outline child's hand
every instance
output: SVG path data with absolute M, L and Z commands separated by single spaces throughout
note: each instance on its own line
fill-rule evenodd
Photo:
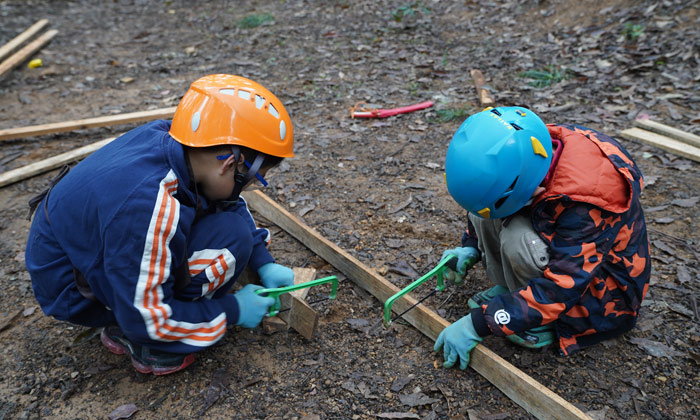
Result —
M 458 258 L 457 263 L 457 273 L 463 277 L 466 273 L 472 266 L 478 262 L 480 255 L 478 250 L 472 247 L 460 247 L 452 249 L 446 250 L 441 257 L 441 261 L 452 255 L 456 256 Z
M 258 269 L 258 273 L 261 279 L 262 284 L 267 288 L 277 288 L 290 286 L 294 285 L 294 273 L 292 269 L 275 263 L 267 263 Z
M 269 297 L 256 294 L 255 290 L 263 288 L 261 286 L 252 284 L 248 284 L 234 295 L 239 307 L 239 317 L 235 325 L 237 325 L 252 329 L 259 325 L 263 317 L 268 313 L 269 307 L 275 303 L 275 299 Z
M 444 329 L 440 334 L 434 346 L 434 351 L 438 351 L 444 346 L 444 360 L 443 367 L 448 368 L 452 367 L 456 362 L 459 357 L 460 361 L 460 369 L 465 370 L 469 362 L 471 350 L 483 339 L 476 333 L 471 319 L 471 315 L 467 315 Z

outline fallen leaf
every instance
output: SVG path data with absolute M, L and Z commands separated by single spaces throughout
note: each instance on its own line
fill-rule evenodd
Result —
M 680 283 L 683 284 L 687 283 L 691 280 L 691 276 L 689 272 L 687 267 L 684 265 L 679 264 L 676 269 L 677 273 L 677 277 Z
M 358 331 L 364 332 L 369 325 L 369 321 L 366 319 L 346 319 L 346 322 L 354 329 Z
M 91 327 L 87 329 L 78 335 L 72 342 L 71 347 L 81 345 L 89 341 L 98 335 L 102 332 L 102 328 Z
M 406 377 L 400 377 L 393 381 L 392 386 L 391 384 L 390 390 L 393 392 L 398 392 L 402 390 L 413 378 L 410 376 Z
M 650 355 L 656 357 L 665 357 L 671 359 L 675 356 L 682 356 L 682 353 L 662 343 L 650 340 L 643 338 L 635 337 L 630 338 L 630 342 L 637 345 L 646 351 Z
M 663 217 L 661 218 L 653 219 L 654 223 L 663 224 L 667 224 L 671 223 L 676 220 L 672 217 Z
M 412 268 L 407 262 L 403 260 L 398 260 L 395 265 L 390 266 L 390 271 L 394 272 L 402 276 L 410 278 L 417 278 L 418 274 L 415 269 Z
M 675 255 L 676 251 L 676 250 L 661 240 L 654 240 L 652 243 L 656 248 L 665 252 L 669 254 L 670 255 Z
M 22 313 L 22 310 L 17 309 L 19 310 L 17 310 L 6 317 L 0 319 L 0 331 L 2 331 L 9 327 L 12 322 Z
M 695 207 L 700 199 L 700 197 L 691 197 L 693 198 L 683 199 L 679 199 L 673 200 L 672 199 L 671 204 L 682 207 L 687 208 Z
M 421 419 L 419 418 L 421 417 L 414 413 L 406 412 L 389 412 L 385 413 L 382 413 L 376 414 L 376 417 L 390 419 Z
M 109 414 L 109 420 L 127 419 L 131 417 L 134 413 L 138 411 L 138 408 L 133 404 L 125 404 L 120 406 L 114 410 Z
M 420 392 L 417 393 L 401 395 L 400 394 L 399 398 L 402 404 L 407 405 L 412 407 L 426 405 L 434 403 L 440 401 L 440 400 L 436 398 L 432 398 Z

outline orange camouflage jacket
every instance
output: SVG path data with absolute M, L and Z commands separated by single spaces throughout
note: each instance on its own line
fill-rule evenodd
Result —
M 471 312 L 476 331 L 482 336 L 492 334 L 502 336 L 548 324 L 554 325 L 562 354 L 566 355 L 628 331 L 635 325 L 641 304 L 649 285 L 651 265 L 646 227 L 640 197 L 643 186 L 642 174 L 629 154 L 614 138 L 584 127 L 571 125 L 547 125 L 552 138 L 560 141 L 563 147 L 559 158 L 551 168 L 544 186 L 547 190 L 531 205 L 530 212 L 534 229 L 549 246 L 550 261 L 542 277 L 532 279 L 526 287 L 496 298 Z

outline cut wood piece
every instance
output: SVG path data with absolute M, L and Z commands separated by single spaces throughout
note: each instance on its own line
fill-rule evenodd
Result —
M 295 277 L 294 278 L 294 284 L 300 284 L 315 280 L 316 274 L 316 269 L 312 268 L 308 268 L 294 267 L 293 269 Z M 301 299 L 305 299 L 307 296 L 310 290 L 309 288 L 302 289 L 291 292 L 292 295 L 296 296 Z
M 171 119 L 177 107 L 169 107 L 152 110 L 121 114 L 109 116 L 38 125 L 0 130 L 0 140 L 6 140 L 22 138 L 90 128 L 147 121 L 158 119 Z
M 351 280 L 383 302 L 401 290 L 358 260 L 325 238 L 259 191 L 245 191 L 243 195 L 250 208 L 277 225 L 301 242 L 307 247 L 347 276 Z M 512 400 L 539 419 L 592 420 L 589 416 L 488 349 L 480 344 L 472 352 L 469 366 L 483 376 Z M 421 304 L 402 317 L 431 339 L 435 340 L 441 331 L 451 323 Z M 405 295 L 394 303 L 394 309 L 399 312 L 416 303 L 415 298 Z
M 473 80 L 481 106 L 487 107 L 495 104 L 494 100 L 486 87 L 486 83 L 485 78 L 480 70 L 474 69 L 470 73 Z
M 307 339 L 311 339 L 315 333 L 318 325 L 318 314 L 302 299 L 295 296 L 290 293 L 287 293 L 279 296 L 281 304 L 281 309 L 285 309 L 289 308 L 289 310 L 284 312 L 280 312 L 278 316 L 288 324 L 292 328 Z
M 58 32 L 57 30 L 50 30 L 45 33 L 12 55 L 6 60 L 0 63 L 0 78 L 11 69 L 23 62 L 50 41 Z
M 29 165 L 5 172 L 0 175 L 0 187 L 2 187 L 51 170 L 73 162 L 81 160 L 93 152 L 115 139 L 115 136 L 79 148 Z
M 289 327 L 287 323 L 283 320 L 277 316 L 273 317 L 267 317 L 263 318 L 261 324 L 263 331 L 267 334 L 273 334 L 278 332 L 287 331 Z
M 288 328 L 292 328 L 305 338 L 311 339 L 315 333 L 318 325 L 318 314 L 303 300 L 308 293 L 308 288 L 295 291 L 290 293 L 286 293 L 279 296 L 281 312 L 274 318 L 278 318 L 284 321 Z M 316 270 L 312 268 L 293 268 L 295 275 L 295 284 L 305 283 L 314 279 L 316 274 Z M 251 283 L 260 284 L 259 276 L 248 267 L 247 267 L 236 282 L 243 285 Z M 268 332 L 272 332 L 280 325 L 276 320 L 269 323 L 263 320 L 263 328 Z
M 622 137 L 631 140 L 637 141 L 660 148 L 669 152 L 679 155 L 697 162 L 700 162 L 700 148 L 685 143 L 660 134 L 655 133 L 636 127 L 624 130 L 620 133 Z
M 634 125 L 643 129 L 663 135 L 675 139 L 692 146 L 700 148 L 700 136 L 660 123 L 647 119 L 640 119 L 635 120 Z
M 288 324 L 288 328 L 292 328 L 305 338 L 311 339 L 315 333 L 318 323 L 318 315 L 304 300 L 309 292 L 309 288 L 305 288 L 280 296 L 281 309 L 288 310 L 284 312 L 280 312 L 278 316 Z M 308 282 L 314 280 L 316 275 L 316 269 L 295 267 L 293 270 L 295 274 L 294 283 L 299 284 Z
M 22 44 L 31 38 L 47 25 L 50 22 L 46 19 L 41 19 L 35 23 L 19 35 L 1 47 L 0 48 L 0 60 L 2 60 L 13 51 Z

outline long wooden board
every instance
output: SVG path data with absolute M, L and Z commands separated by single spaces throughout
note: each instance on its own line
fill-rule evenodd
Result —
M 700 162 L 700 147 L 696 147 L 678 140 L 660 134 L 634 127 L 620 132 L 621 136 L 627 139 L 640 142 L 657 147 L 672 153 L 679 155 L 697 162 Z
M 153 110 L 120 114 L 109 116 L 84 119 L 55 123 L 23 127 L 0 130 L 0 140 L 8 140 L 56 133 L 98 127 L 147 121 L 158 119 L 170 119 L 174 114 L 177 107 L 167 107 Z
M 50 41 L 58 32 L 57 30 L 50 30 L 45 33 L 12 55 L 6 60 L 0 63 L 0 77 L 13 68 L 23 62 Z
M 700 136 L 690 133 L 684 131 L 649 119 L 639 119 L 634 121 L 634 125 L 645 130 L 653 132 L 675 139 L 692 146 L 700 148 Z
M 14 38 L 7 43 L 0 47 L 0 61 L 2 60 L 13 51 L 22 44 L 31 38 L 35 35 L 50 22 L 46 19 L 41 19 L 35 23 L 19 35 Z
M 0 175 L 0 188 L 19 181 L 51 170 L 82 159 L 116 138 L 111 137 L 79 148 L 29 165 L 5 172 Z
M 243 195 L 251 208 L 286 231 L 322 258 L 342 272 L 351 280 L 368 291 L 383 302 L 400 290 L 374 271 L 302 222 L 260 191 L 245 191 Z M 484 346 L 480 344 L 472 352 L 469 366 L 483 376 L 512 400 L 539 419 L 592 420 L 586 414 Z M 435 340 L 441 331 L 451 324 L 422 304 L 407 313 L 403 317 L 429 338 Z M 393 308 L 399 313 L 417 302 L 412 296 L 406 295 L 395 302 Z

